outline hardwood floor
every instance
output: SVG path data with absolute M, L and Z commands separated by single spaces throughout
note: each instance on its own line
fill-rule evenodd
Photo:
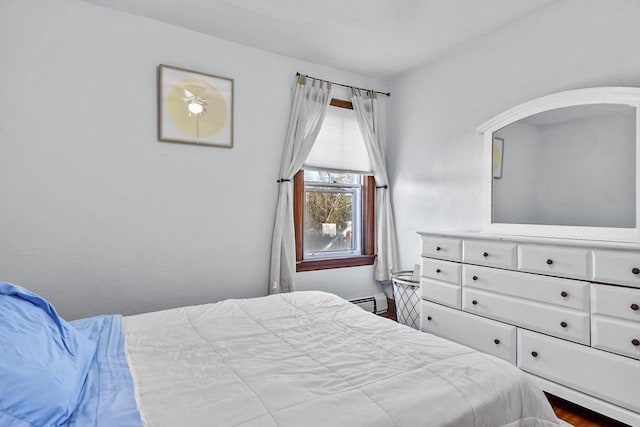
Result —
M 629 427 L 628 425 L 611 419 L 602 415 L 560 398 L 546 393 L 548 399 L 552 406 L 557 417 L 571 424 L 576 427 Z M 396 321 L 396 309 L 394 300 L 388 298 L 388 312 L 381 315 Z
M 395 302 L 393 299 L 387 298 L 388 307 L 388 311 L 387 312 L 382 315 L 397 322 L 396 307 Z
M 577 427 L 629 427 L 628 425 L 614 420 L 562 399 L 547 393 L 547 397 L 551 404 L 557 417 Z

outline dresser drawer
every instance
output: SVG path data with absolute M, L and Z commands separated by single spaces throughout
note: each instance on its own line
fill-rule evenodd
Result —
M 607 283 L 622 284 L 640 288 L 640 252 L 607 251 L 605 250 L 594 250 L 594 281 Z
M 501 358 L 515 365 L 516 359 L 516 328 L 510 325 L 503 324 L 425 301 L 422 301 L 421 316 L 421 329 L 425 331 L 457 342 L 475 349 Z
M 594 315 L 591 319 L 592 346 L 598 348 L 616 353 L 637 359 L 640 359 L 640 323 L 623 320 L 604 316 Z
M 584 311 L 589 311 L 589 284 L 581 281 L 544 276 L 520 272 L 510 271 L 478 266 L 463 265 L 462 282 L 463 286 L 517 297 Z
M 461 309 L 461 286 L 456 284 L 449 283 L 422 277 L 420 281 L 421 293 L 422 298 L 431 301 L 458 309 Z
M 484 265 L 509 269 L 516 269 L 516 252 L 517 244 L 509 242 L 494 242 L 482 240 L 465 240 L 463 242 L 463 261 L 467 263 Z
M 640 412 L 640 365 L 638 361 L 554 338 L 519 329 L 517 343 L 518 365 L 522 370 L 564 385 L 636 412 Z
M 462 298 L 462 309 L 468 312 L 480 315 L 526 328 L 556 336 L 583 344 L 590 345 L 590 333 L 589 312 L 573 310 L 512 297 L 500 295 L 463 287 Z
M 460 284 L 461 282 L 460 278 L 461 274 L 461 265 L 458 263 L 427 258 L 422 258 L 421 275 L 424 277 L 445 281 L 456 284 Z
M 591 309 L 592 345 L 597 348 L 613 352 L 630 357 L 640 359 L 640 289 L 629 288 L 607 285 L 591 284 Z
M 456 261 L 461 261 L 461 249 L 462 245 L 460 239 L 446 237 L 423 235 L 422 238 L 422 256 Z
M 537 245 L 518 245 L 518 270 L 555 276 L 585 279 L 591 279 L 590 262 L 590 257 L 591 251 L 587 249 Z
M 634 321 L 640 322 L 640 290 L 615 286 L 591 284 L 591 313 L 593 314 L 609 316 Z

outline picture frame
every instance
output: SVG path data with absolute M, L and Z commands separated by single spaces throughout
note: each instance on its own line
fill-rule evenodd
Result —
M 501 179 L 503 172 L 503 159 L 504 143 L 504 139 L 496 137 L 493 137 L 493 147 L 492 151 L 493 165 L 493 179 Z
M 158 140 L 162 141 L 215 146 L 229 148 L 233 147 L 234 85 L 233 79 L 172 66 L 160 63 L 158 70 Z

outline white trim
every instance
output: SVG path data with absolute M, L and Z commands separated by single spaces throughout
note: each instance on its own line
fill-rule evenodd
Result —
M 493 132 L 507 125 L 523 118 L 549 110 L 573 106 L 595 104 L 624 104 L 636 107 L 638 106 L 640 97 L 640 88 L 630 87 L 597 87 L 560 92 L 534 99 L 514 107 L 496 116 L 478 127 L 478 133 Z
M 640 242 L 640 88 L 630 87 L 600 87 L 567 91 L 549 95 L 529 101 L 505 111 L 486 122 L 477 129 L 479 133 L 484 133 L 484 148 L 482 180 L 483 186 L 482 215 L 482 226 L 483 232 L 502 234 L 575 238 L 629 242 Z M 617 228 L 520 224 L 492 223 L 492 190 L 493 182 L 492 155 L 493 133 L 498 130 L 520 119 L 552 109 L 589 104 L 624 104 L 636 108 L 636 215 L 634 228 Z

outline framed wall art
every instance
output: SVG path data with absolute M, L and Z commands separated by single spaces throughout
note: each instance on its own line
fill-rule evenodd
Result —
M 229 148 L 233 148 L 233 111 L 234 83 L 233 79 L 198 72 L 161 64 L 158 71 L 158 137 L 160 141 L 165 141 L 216 146 Z
M 496 137 L 493 138 L 493 179 L 502 179 L 503 161 L 504 139 Z

